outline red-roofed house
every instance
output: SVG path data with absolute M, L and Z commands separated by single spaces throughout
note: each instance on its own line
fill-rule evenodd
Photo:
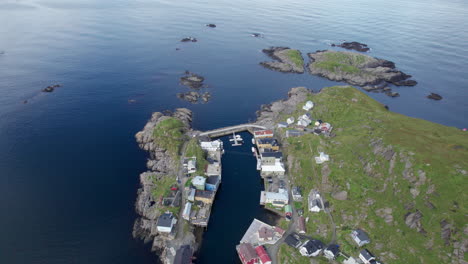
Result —
M 298 233 L 302 234 L 306 233 L 306 229 L 305 220 L 303 216 L 301 216 L 298 218 L 297 227 L 296 229 Z
M 263 246 L 259 246 L 255 248 L 255 250 L 260 259 L 261 262 L 259 263 L 264 264 L 271 264 L 272 262 L 268 254 Z
M 272 130 L 256 130 L 258 131 L 254 131 L 254 136 L 256 139 L 261 138 L 270 138 L 274 136 L 274 134 Z
M 275 234 L 280 235 L 278 236 L 283 236 L 285 232 L 284 230 L 279 227 L 275 226 L 274 228 Z
M 239 256 L 242 263 L 245 264 L 260 264 L 260 261 L 256 251 L 250 243 L 242 243 L 236 247 Z

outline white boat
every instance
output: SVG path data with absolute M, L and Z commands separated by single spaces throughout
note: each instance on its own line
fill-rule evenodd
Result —
M 256 152 L 254 147 L 251 148 L 251 149 L 254 154 Z
M 252 138 L 252 144 L 255 145 L 255 140 L 256 139 Z

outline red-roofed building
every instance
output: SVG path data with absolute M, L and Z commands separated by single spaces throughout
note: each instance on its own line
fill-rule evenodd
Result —
M 255 248 L 255 250 L 260 259 L 261 262 L 259 263 L 264 264 L 271 264 L 272 262 L 268 254 L 263 246 L 259 246 Z
M 283 236 L 285 232 L 284 230 L 279 227 L 275 226 L 274 228 L 275 234 L 278 234 L 279 236 Z
M 256 139 L 261 138 L 271 138 L 275 135 L 274 134 L 272 130 L 256 130 L 258 131 L 254 131 L 254 136 Z
M 240 259 L 243 264 L 260 264 L 260 261 L 256 251 L 250 243 L 242 243 L 236 247 L 238 254 Z
M 303 216 L 301 216 L 298 218 L 297 227 L 296 229 L 298 233 L 302 234 L 306 233 L 306 227 L 305 220 Z

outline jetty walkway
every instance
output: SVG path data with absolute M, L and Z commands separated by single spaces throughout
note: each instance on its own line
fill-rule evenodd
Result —
M 261 130 L 267 129 L 266 127 L 253 124 L 249 123 L 245 123 L 247 124 L 242 124 L 233 126 L 225 127 L 213 130 L 206 131 L 199 134 L 199 136 L 218 137 L 219 137 L 232 134 L 232 133 L 236 133 L 244 131 L 248 131 L 252 133 L 254 129 L 263 129 Z

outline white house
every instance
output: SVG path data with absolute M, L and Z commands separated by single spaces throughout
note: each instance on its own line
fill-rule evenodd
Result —
M 295 122 L 295 118 L 293 117 L 289 117 L 286 121 L 288 125 L 290 125 L 294 123 Z
M 185 205 L 185 207 L 183 213 L 183 218 L 188 221 L 190 220 L 190 216 L 191 212 L 192 203 L 188 202 Z
M 319 255 L 324 247 L 324 245 L 321 241 L 317 240 L 308 240 L 300 247 L 299 252 L 300 252 L 302 256 L 311 257 L 315 257 Z
M 201 176 L 195 176 L 192 181 L 192 185 L 198 190 L 205 190 L 205 188 L 206 178 Z
M 368 264 L 375 263 L 375 257 L 366 249 L 365 249 L 361 251 L 359 257 L 363 262 L 364 264 Z
M 158 232 L 165 233 L 169 233 L 172 231 L 173 227 L 177 222 L 177 220 L 173 215 L 171 212 L 166 212 L 159 217 L 157 224 L 157 228 Z
M 264 205 L 265 204 L 271 204 L 275 206 L 282 207 L 283 207 L 289 203 L 289 198 L 287 190 L 283 189 L 278 189 L 278 193 L 272 192 L 268 192 L 262 191 L 261 193 L 260 204 Z
M 311 190 L 311 191 L 308 198 L 309 199 L 308 208 L 309 206 L 309 211 L 314 212 L 319 212 L 324 209 L 323 206 L 323 202 L 319 193 L 317 190 Z
M 271 176 L 284 176 L 285 172 L 284 164 L 280 161 L 279 160 L 275 160 L 275 162 L 273 165 L 265 164 L 262 163 L 261 168 L 261 175 L 262 177 Z
M 327 161 L 329 161 L 329 155 L 324 153 L 325 152 L 320 152 L 318 157 L 315 157 L 315 160 L 317 164 L 321 164 Z
M 370 243 L 370 239 L 368 235 L 363 230 L 359 229 L 356 229 L 352 231 L 351 236 L 352 238 L 356 243 L 360 247 L 366 244 Z
M 314 103 L 311 101 L 307 101 L 305 105 L 303 106 L 303 110 L 307 111 L 311 110 L 314 106 Z
M 220 139 L 213 141 L 205 141 L 200 143 L 201 148 L 206 151 L 219 151 L 223 149 L 223 143 Z
M 195 173 L 196 171 L 196 157 L 193 157 L 189 159 L 187 163 L 187 173 L 192 174 L 190 173 Z
M 312 123 L 312 120 L 311 120 L 309 115 L 307 114 L 305 114 L 301 116 L 298 119 L 298 120 L 297 124 L 302 126 L 306 127 Z

